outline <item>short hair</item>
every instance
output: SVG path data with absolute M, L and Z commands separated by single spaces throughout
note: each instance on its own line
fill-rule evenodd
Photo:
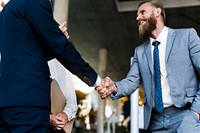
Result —
M 165 9 L 163 3 L 162 3 L 158 0 L 148 0 L 150 1 L 145 1 L 141 2 L 138 6 L 138 8 L 142 5 L 146 3 L 149 3 L 153 6 L 157 8 L 160 8 L 161 10 L 161 15 L 163 19 L 163 22 L 165 22 L 166 18 Z

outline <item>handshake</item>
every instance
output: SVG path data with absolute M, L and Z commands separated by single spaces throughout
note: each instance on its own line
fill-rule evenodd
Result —
M 106 78 L 101 80 L 101 84 L 94 89 L 99 93 L 99 94 L 102 100 L 103 99 L 104 99 L 108 97 L 111 93 L 113 93 L 117 92 L 117 88 L 112 80 L 108 77 L 106 77 Z

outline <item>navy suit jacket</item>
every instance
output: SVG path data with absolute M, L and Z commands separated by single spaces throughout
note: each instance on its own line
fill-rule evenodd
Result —
M 0 50 L 1 54 L 0 63 L 0 107 L 11 106 L 24 106 L 24 105 L 50 107 L 50 74 L 48 66 L 47 61 L 55 57 L 70 71 L 81 79 L 86 83 L 91 86 L 96 82 L 97 76 L 96 72 L 82 59 L 80 55 L 76 50 L 72 43 L 67 40 L 65 36 L 58 27 L 58 25 L 53 18 L 52 9 L 49 0 L 11 0 L 4 8 L 0 15 Z

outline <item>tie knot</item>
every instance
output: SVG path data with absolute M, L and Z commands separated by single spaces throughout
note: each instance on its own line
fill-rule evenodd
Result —
M 155 40 L 154 40 L 152 44 L 152 45 L 157 47 L 160 43 L 159 41 Z

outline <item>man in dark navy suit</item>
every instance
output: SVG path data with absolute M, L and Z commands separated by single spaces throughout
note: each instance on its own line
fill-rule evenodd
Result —
M 68 41 L 53 18 L 52 9 L 49 0 L 10 0 L 3 10 L 0 15 L 0 133 L 6 133 L 10 132 L 17 133 L 49 133 L 49 121 L 50 99 L 50 80 L 49 78 L 50 74 L 47 61 L 53 58 L 57 58 L 64 66 L 83 81 L 90 86 L 97 86 L 103 81 L 91 67 L 81 57 L 74 47 L 72 43 Z

